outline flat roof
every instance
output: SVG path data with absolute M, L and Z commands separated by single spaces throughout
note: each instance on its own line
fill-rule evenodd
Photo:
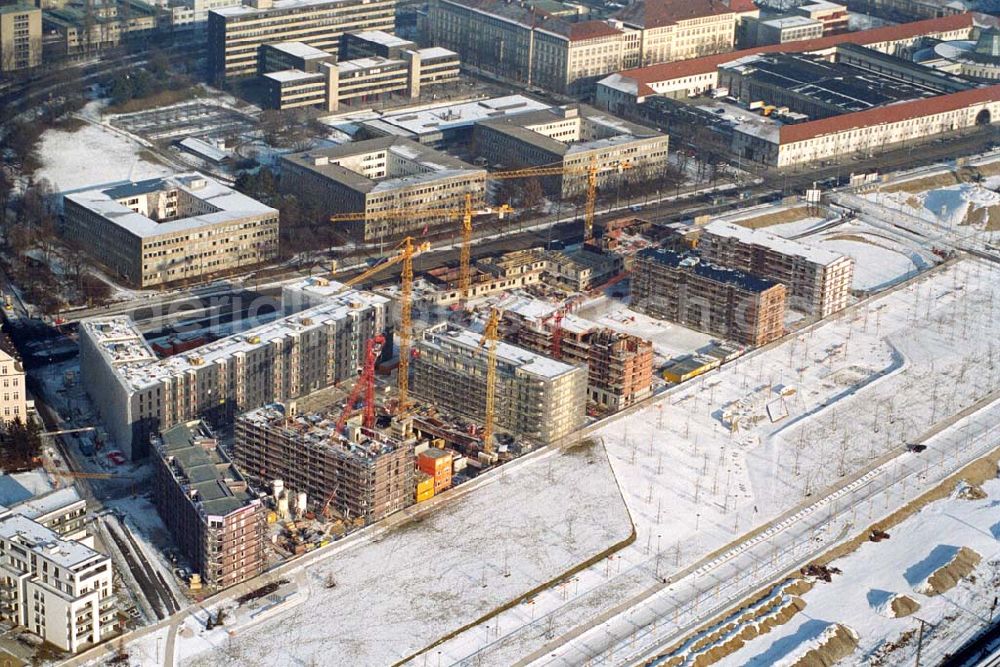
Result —
M 889 73 L 883 73 L 841 62 L 832 62 L 814 55 L 796 53 L 792 54 L 773 53 L 748 56 L 720 66 L 720 71 L 728 71 L 755 82 L 793 93 L 803 99 L 810 100 L 826 108 L 826 112 L 818 115 L 859 111 L 893 104 L 903 101 L 929 98 L 948 92 L 956 85 L 951 77 L 940 77 L 939 86 L 933 86 L 939 79 L 931 69 L 889 57 L 890 65 L 898 63 L 927 75 L 919 81 L 908 81 Z M 864 56 L 871 49 L 859 49 Z M 972 84 L 964 84 L 965 89 Z
M 414 44 L 413 42 L 384 31 L 376 30 L 362 31 L 348 33 L 350 36 L 387 47 L 395 47 L 393 46 L 403 47 Z
M 243 5 L 213 9 L 209 12 L 226 17 L 240 16 L 258 14 L 266 14 L 306 9 L 341 4 L 355 5 L 360 4 L 359 0 L 274 0 L 273 5 L 265 9 L 260 9 L 247 5 Z
M 412 111 L 403 110 L 386 114 L 376 119 L 369 119 L 360 121 L 380 128 L 386 128 L 418 136 L 471 125 L 482 120 L 550 108 L 549 104 L 521 95 L 510 95 L 501 97 L 455 104 L 443 104 L 435 107 Z
M 310 59 L 317 59 L 332 58 L 333 54 L 327 52 L 302 42 L 294 41 L 287 41 L 283 42 L 272 42 L 265 44 L 265 46 L 299 58 Z
M 720 237 L 736 239 L 742 243 L 765 247 L 785 255 L 801 257 L 819 265 L 826 266 L 841 261 L 847 257 L 841 254 L 827 249 L 805 244 L 773 234 L 765 229 L 754 229 L 723 220 L 717 220 L 709 223 L 703 227 L 703 231 Z
M 281 83 L 309 80 L 311 79 L 322 80 L 324 76 L 322 72 L 305 72 L 295 69 L 291 69 L 271 72 L 262 75 L 265 77 Z
M 584 104 L 576 104 L 563 107 L 554 107 L 481 121 L 481 125 L 533 144 L 557 155 L 566 155 L 629 142 L 633 140 L 654 137 L 663 135 L 655 130 L 614 116 Z M 604 137 L 592 140 L 568 143 L 546 136 L 531 127 L 573 119 L 599 126 L 606 133 Z
M 903 102 L 886 106 L 803 123 L 784 125 L 780 128 L 780 144 L 787 144 L 810 139 L 820 136 L 881 124 L 898 122 L 956 110 L 979 104 L 991 102 L 1000 102 L 1000 84 L 925 99 Z
M 75 486 L 67 486 L 29 499 L 8 508 L 13 512 L 34 520 L 38 518 L 66 508 L 83 500 Z
M 73 571 L 78 571 L 84 567 L 108 560 L 108 557 L 79 542 L 62 538 L 58 533 L 27 517 L 19 514 L 11 514 L 0 518 L 0 536 L 20 545 L 41 557 Z
M 32 11 L 40 11 L 40 9 L 32 5 L 25 3 L 18 3 L 14 4 L 0 6 L 0 14 L 16 13 L 20 13 Z
M 282 160 L 365 193 L 392 189 L 418 183 L 459 176 L 474 176 L 481 173 L 484 179 L 487 171 L 403 137 L 389 136 L 285 155 Z M 372 179 L 360 173 L 335 163 L 336 161 L 376 152 L 389 152 L 419 167 L 423 172 L 400 176 L 390 176 L 380 179 Z
M 693 252 L 680 253 L 664 248 L 648 248 L 638 252 L 636 257 L 641 257 L 675 269 L 686 269 L 697 275 L 718 283 L 733 285 L 757 293 L 761 293 L 774 287 L 780 283 L 741 271 L 715 265 L 705 261 L 697 254 Z
M 123 384 L 131 391 L 154 385 L 165 377 L 174 377 L 187 371 L 229 358 L 239 352 L 248 352 L 290 335 L 302 333 L 348 317 L 362 307 L 387 304 L 389 300 L 376 294 L 348 289 L 339 293 L 326 295 L 325 302 L 242 333 L 229 336 L 181 354 L 159 360 L 133 321 L 126 316 L 99 317 L 80 321 L 81 330 L 91 338 Z
M 778 28 L 788 28 L 810 26 L 817 26 L 822 27 L 822 22 L 805 16 L 797 15 L 783 16 L 770 19 L 765 19 L 760 21 L 761 25 L 766 25 Z
M 196 172 L 189 172 L 170 176 L 77 192 L 63 195 L 65 200 L 71 201 L 141 238 L 149 238 L 173 233 L 190 231 L 205 227 L 235 222 L 250 217 L 270 215 L 277 216 L 278 211 L 224 185 L 212 178 Z M 171 189 L 178 189 L 216 209 L 212 212 L 160 222 L 138 213 L 117 200 Z
M 499 364 L 506 365 L 529 375 L 548 380 L 579 371 L 579 367 L 573 366 L 508 343 L 501 341 L 497 343 L 496 353 Z M 480 344 L 483 335 L 449 324 L 444 324 L 426 329 L 418 345 L 439 350 L 446 355 L 449 348 L 460 348 L 481 358 L 485 364 L 487 352 L 485 346 Z

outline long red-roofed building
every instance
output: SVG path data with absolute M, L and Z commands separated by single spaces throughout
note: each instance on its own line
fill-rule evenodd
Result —
M 626 71 L 608 77 L 598 83 L 596 106 L 627 116 L 635 114 L 636 106 L 651 97 L 682 98 L 719 88 L 738 98 L 744 106 L 774 109 L 770 117 L 731 105 L 717 104 L 716 114 L 731 120 L 730 149 L 743 159 L 781 167 L 856 154 L 868 155 L 909 142 L 920 142 L 937 135 L 1000 120 L 1000 85 L 981 87 L 898 58 L 927 37 L 945 41 L 970 39 L 977 25 L 990 24 L 990 17 L 969 13 L 811 40 L 768 46 Z M 840 62 L 846 56 L 848 71 L 853 67 L 863 76 L 886 77 L 886 86 L 898 80 L 901 96 L 912 95 L 913 99 L 881 100 L 873 93 L 871 100 L 857 100 L 855 108 L 833 109 L 830 100 L 837 99 L 837 88 L 846 86 L 845 77 L 835 77 L 827 98 L 811 105 L 806 97 L 826 89 L 826 83 L 805 81 L 798 88 L 795 84 L 797 73 L 781 67 L 810 69 L 808 63 Z M 748 77 L 764 76 L 759 86 L 739 74 L 743 70 Z M 906 81 L 922 82 L 910 89 Z M 732 86 L 743 77 L 737 93 Z M 867 102 L 872 108 L 856 108 Z
M 971 12 L 945 17 L 828 36 L 816 39 L 762 46 L 733 52 L 721 53 L 675 62 L 669 62 L 620 71 L 598 82 L 596 100 L 597 106 L 614 111 L 614 105 L 625 103 L 641 103 L 646 96 L 657 95 L 679 98 L 717 88 L 718 82 L 718 66 L 747 56 L 763 53 L 807 53 L 824 54 L 832 52 L 838 45 L 852 43 L 891 54 L 910 46 L 923 38 L 932 38 L 944 41 L 970 39 L 974 28 L 981 16 Z

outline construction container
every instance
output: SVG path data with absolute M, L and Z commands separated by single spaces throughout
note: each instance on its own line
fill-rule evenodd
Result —
M 278 518 L 277 512 L 273 511 L 269 511 L 267 514 L 267 523 L 272 524 L 276 523 Z
M 417 466 L 420 471 L 434 478 L 434 490 L 436 495 L 451 487 L 453 467 L 453 453 L 432 446 L 417 456 Z
M 689 355 L 670 361 L 663 371 L 663 378 L 672 383 L 680 383 L 702 374 L 720 366 L 722 360 L 702 355 Z
M 428 500 L 434 496 L 435 486 L 435 481 L 434 477 L 421 471 L 417 471 L 416 494 L 416 503 Z

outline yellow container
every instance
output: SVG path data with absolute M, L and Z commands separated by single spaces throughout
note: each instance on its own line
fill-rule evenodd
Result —
M 427 491 L 422 493 L 418 493 L 416 496 L 416 502 L 420 503 L 430 499 L 434 497 L 434 491 L 432 487 L 431 489 Z
M 267 515 L 267 523 L 269 524 L 273 524 L 277 522 L 277 513 L 273 511 L 269 511 Z

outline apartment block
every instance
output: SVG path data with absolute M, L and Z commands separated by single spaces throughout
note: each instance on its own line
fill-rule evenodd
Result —
M 584 423 L 587 389 L 587 371 L 504 342 L 497 343 L 495 415 L 496 427 L 519 438 L 547 445 L 572 433 Z M 443 409 L 482 422 L 485 414 L 486 396 L 487 348 L 480 344 L 481 335 L 446 323 L 426 329 L 416 345 L 417 355 L 411 363 L 412 378 L 410 387 L 413 394 Z
M 424 228 L 432 228 L 446 224 L 457 225 L 454 216 L 404 216 L 368 217 L 381 212 L 407 209 L 463 207 L 466 194 L 471 194 L 474 207 L 479 207 L 484 202 L 486 171 L 407 139 L 384 137 L 282 156 L 282 190 L 317 203 L 331 213 L 365 212 L 366 218 L 337 224 L 344 234 L 364 242 L 394 241 L 406 235 L 421 235 Z
M 0 72 L 9 72 L 33 68 L 41 64 L 42 54 L 42 11 L 32 5 L 19 3 L 0 7 Z
M 631 309 L 747 345 L 762 346 L 783 336 L 786 290 L 782 284 L 735 270 L 712 265 L 692 253 L 682 253 L 659 248 L 643 250 L 637 254 L 632 279 Z
M 369 56 L 335 62 L 332 55 L 301 43 L 283 43 L 263 46 L 261 64 L 265 103 L 268 108 L 283 109 L 303 107 L 317 107 L 326 111 L 337 111 L 343 105 L 366 103 L 394 95 L 416 100 L 429 87 L 456 81 L 459 75 L 459 58 L 454 52 L 438 47 L 421 49 L 416 47 L 401 52 L 398 57 Z M 287 69 L 274 69 L 281 64 L 302 65 Z
M 781 237 L 761 229 L 752 229 L 723 221 L 713 221 L 703 228 L 699 243 L 699 251 L 704 260 L 722 266 L 763 277 L 786 285 L 789 307 L 820 318 L 830 315 L 849 305 L 853 278 L 854 262 L 852 258 L 826 249 L 814 247 Z
M 26 373 L 17 351 L 12 342 L 5 334 L 0 334 L 0 400 L 0 422 L 7 423 L 17 420 L 26 423 L 28 405 L 26 383 Z
M 159 360 L 134 322 L 126 316 L 97 317 L 79 323 L 81 379 L 116 444 L 135 461 L 149 454 L 150 438 L 166 428 L 198 418 L 222 425 L 231 424 L 237 414 L 275 402 L 290 401 L 356 376 L 367 340 L 378 334 L 391 335 L 387 319 L 388 298 L 346 289 L 342 285 L 314 279 L 283 288 L 283 303 L 286 317 L 171 357 Z
M 609 252 L 598 252 L 584 248 L 567 251 L 550 251 L 546 253 L 545 275 L 549 282 L 571 292 L 580 292 L 592 289 L 607 282 L 622 272 L 624 268 L 623 256 Z
M 155 443 L 153 498 L 158 511 L 182 551 L 205 583 L 220 589 L 252 579 L 266 569 L 266 509 L 259 496 L 232 462 L 207 426 L 200 419 L 176 425 L 164 431 Z
M 547 263 L 543 252 L 537 249 L 513 251 L 494 257 L 477 260 L 471 271 L 468 298 L 473 299 L 530 286 L 540 283 Z M 419 307 L 448 307 L 460 302 L 461 297 L 459 268 L 454 266 L 440 266 L 424 272 L 413 283 L 413 304 Z M 399 297 L 399 287 L 393 286 L 382 291 L 394 299 Z
M 296 493 L 305 493 L 315 511 L 320 512 L 327 506 L 346 520 L 362 519 L 367 523 L 377 521 L 414 503 L 415 479 L 414 448 L 418 441 L 409 420 L 394 420 L 387 429 L 368 429 L 350 420 L 342 434 L 335 431 L 339 413 L 296 414 L 293 405 L 273 404 L 241 415 L 236 421 L 234 455 L 238 464 L 262 484 L 269 484 L 274 480 L 282 480 L 286 489 Z
M 196 172 L 64 194 L 64 233 L 111 273 L 134 287 L 143 288 L 203 277 L 257 265 L 275 258 L 278 251 L 278 211 Z
M 589 106 L 580 104 L 522 113 L 482 121 L 476 124 L 473 135 L 474 151 L 490 163 L 512 168 L 561 165 L 570 172 L 563 175 L 542 177 L 540 181 L 545 191 L 567 199 L 586 194 L 590 165 L 597 168 L 597 188 L 616 187 L 622 183 L 644 181 L 661 172 L 667 163 L 668 137 L 653 129 L 614 117 Z
M 346 32 L 371 30 L 392 31 L 395 23 L 395 2 L 391 0 L 248 0 L 248 4 L 209 11 L 208 20 L 209 74 L 216 85 L 234 79 L 257 75 L 259 70 L 258 62 L 260 47 L 268 43 L 293 41 L 302 43 L 337 56 L 342 36 Z
M 651 342 L 629 334 L 601 328 L 589 335 L 588 376 L 588 392 L 590 401 L 604 410 L 615 412 L 630 406 L 650 396 L 652 392 L 653 347 Z
M 0 508 L 0 610 L 0 620 L 24 628 L 64 651 L 78 653 L 106 640 L 117 632 L 117 599 L 113 592 L 112 565 L 109 557 L 96 551 L 84 541 L 78 541 L 68 536 L 81 534 L 82 509 L 78 498 L 67 506 L 58 506 L 65 499 L 48 494 L 35 501 L 42 505 L 40 509 L 29 507 Z M 65 528 L 65 533 L 46 526 L 47 521 L 56 529 Z
M 500 0 L 434 0 L 427 11 L 431 42 L 458 52 L 466 64 L 517 83 L 537 86 L 559 93 L 577 95 L 589 93 L 598 78 L 617 69 L 683 59 L 732 49 L 739 22 L 743 16 L 756 16 L 758 9 L 747 0 L 732 0 L 725 4 L 708 0 L 637 0 L 609 21 L 589 20 L 573 21 L 551 12 L 551 6 L 528 2 L 513 3 Z
M 633 335 L 599 327 L 570 313 L 556 313 L 566 307 L 558 304 L 516 295 L 499 301 L 497 305 L 503 312 L 506 339 L 511 343 L 570 364 L 586 366 L 588 371 L 587 394 L 589 404 L 604 412 L 614 412 L 625 408 L 649 396 L 652 390 L 653 350 L 651 342 Z M 560 340 L 557 351 L 554 340 L 557 328 Z

